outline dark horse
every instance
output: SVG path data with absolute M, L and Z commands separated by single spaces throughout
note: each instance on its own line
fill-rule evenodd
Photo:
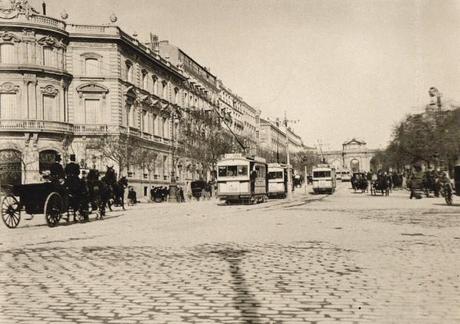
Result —
M 124 203 L 124 196 L 125 190 L 128 186 L 128 181 L 125 176 L 121 177 L 117 182 L 117 176 L 115 171 L 113 167 L 108 166 L 104 177 L 100 180 L 108 186 L 109 193 L 108 206 L 111 212 L 112 210 L 112 205 L 121 206 L 123 210 L 125 210 Z
M 101 220 L 105 215 L 106 207 L 110 198 L 110 191 L 108 185 L 99 179 L 99 171 L 95 169 L 91 169 L 88 174 L 87 178 L 88 196 L 88 200 L 92 210 L 98 210 L 99 214 L 96 219 L 100 218 Z

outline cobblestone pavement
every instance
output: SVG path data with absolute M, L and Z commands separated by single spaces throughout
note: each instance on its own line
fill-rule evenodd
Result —
M 50 229 L 43 225 L 44 220 L 40 215 L 14 230 L 0 229 L 0 323 L 319 323 L 460 323 L 460 206 L 445 207 L 440 199 L 408 200 L 405 192 L 395 192 L 389 197 L 372 197 L 366 194 L 354 194 L 343 185 L 334 196 L 305 196 L 299 191 L 293 201 L 279 200 L 256 206 L 222 206 L 214 201 L 176 205 L 166 204 L 140 205 L 126 212 L 113 212 L 105 220 Z

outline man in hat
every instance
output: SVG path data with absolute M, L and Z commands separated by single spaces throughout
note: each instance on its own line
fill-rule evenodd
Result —
M 61 157 L 58 153 L 55 158 L 55 162 L 50 166 L 50 175 L 51 181 L 56 182 L 60 182 L 64 179 L 65 175 L 64 169 L 60 162 L 61 162 Z
M 65 173 L 67 178 L 78 178 L 80 174 L 80 166 L 74 161 L 76 161 L 76 157 L 75 154 L 71 154 L 70 157 L 70 162 L 66 165 L 65 169 Z

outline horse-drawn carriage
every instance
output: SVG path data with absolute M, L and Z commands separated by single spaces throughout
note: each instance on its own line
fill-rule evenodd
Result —
M 2 199 L 1 204 L 1 213 L 2 219 L 6 226 L 10 228 L 14 228 L 18 226 L 21 218 L 21 213 L 25 211 L 29 215 L 39 214 L 44 214 L 47 222 L 48 226 L 53 227 L 60 221 L 62 214 L 68 211 L 69 203 L 68 195 L 63 194 L 63 188 L 58 185 L 49 182 L 49 183 L 14 185 L 10 188 Z
M 357 191 L 361 191 L 361 193 L 363 193 L 367 191 L 369 185 L 366 177 L 366 173 L 362 172 L 354 172 L 351 178 L 351 185 L 355 192 Z
M 389 196 L 390 188 L 389 178 L 388 176 L 384 174 L 379 174 L 381 175 L 378 175 L 376 180 L 372 182 L 371 189 L 371 195 L 377 196 L 375 195 L 380 194 L 383 196 Z
M 4 195 L 2 195 L 0 213 L 3 221 L 7 227 L 14 228 L 18 226 L 21 218 L 21 213 L 25 212 L 30 215 L 40 214 L 44 214 L 47 222 L 48 226 L 53 227 L 57 225 L 65 213 L 68 221 L 71 214 L 74 216 L 74 222 L 78 219 L 88 220 L 88 216 L 92 211 L 97 210 L 98 214 L 96 218 L 102 218 L 105 214 L 105 209 L 107 205 L 111 211 L 111 205 L 118 203 L 124 208 L 124 191 L 127 185 L 127 179 L 124 177 L 117 181 L 113 169 L 108 168 L 106 176 L 99 180 L 99 173 L 95 170 L 91 170 L 88 174 L 87 180 L 83 180 L 77 177 L 66 178 L 62 183 L 55 179 L 49 182 L 7 186 Z M 110 177 L 106 177 L 108 173 Z

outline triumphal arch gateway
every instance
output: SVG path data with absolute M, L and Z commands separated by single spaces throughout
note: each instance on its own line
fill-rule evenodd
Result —
M 348 169 L 353 172 L 364 171 L 369 171 L 371 168 L 371 160 L 377 150 L 367 149 L 367 142 L 353 138 L 352 140 L 347 141 L 342 144 L 342 150 L 332 151 L 327 151 L 322 153 L 326 161 L 337 169 Z

